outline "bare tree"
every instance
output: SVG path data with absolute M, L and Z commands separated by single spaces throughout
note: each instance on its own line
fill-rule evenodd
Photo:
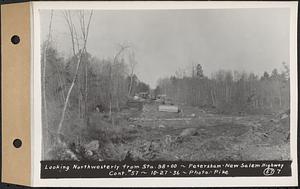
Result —
M 109 89 L 110 87 L 109 92 L 110 90 L 109 95 L 109 116 L 111 119 L 112 113 L 112 108 L 113 94 L 113 90 L 112 69 L 112 65 L 110 65 L 109 70 Z M 124 45 L 122 44 L 121 43 L 120 48 L 114 56 L 113 63 L 114 66 L 117 62 L 120 55 L 128 48 L 130 47 L 128 45 Z M 118 102 L 117 103 L 118 105 Z
M 77 57 L 77 53 L 79 53 L 80 49 L 80 45 L 79 38 L 77 32 L 77 30 L 73 21 L 72 14 L 71 16 L 71 11 L 67 10 L 69 11 L 64 11 L 64 13 L 63 13 L 67 24 L 68 30 L 69 28 L 70 36 L 71 40 L 72 48 L 73 57 Z M 79 95 L 78 101 L 79 99 L 78 106 L 78 114 L 81 119 L 82 115 L 82 102 L 82 97 L 83 95 L 81 91 L 79 89 L 78 97 Z M 79 20 L 81 20 L 80 16 L 79 15 Z M 79 87 L 80 89 L 80 86 Z
M 57 131 L 59 136 L 61 136 L 62 135 L 61 131 L 63 126 L 63 123 L 65 118 L 65 114 L 69 101 L 70 95 L 73 89 L 78 77 L 78 73 L 80 65 L 82 61 L 83 56 L 86 51 L 86 47 L 88 36 L 89 29 L 91 20 L 93 13 L 93 11 L 91 11 L 89 15 L 88 23 L 86 27 L 85 28 L 81 28 L 81 31 L 83 39 L 83 43 L 82 47 L 79 51 L 77 56 L 76 57 L 75 49 L 75 45 L 74 40 L 75 42 L 74 32 L 72 35 L 71 33 L 72 41 L 73 53 L 74 51 L 75 55 L 77 61 L 75 74 L 74 74 L 71 85 L 69 89 L 65 100 L 61 118 L 58 126 L 58 130 Z M 70 32 L 76 30 L 74 25 L 73 22 L 67 22 L 69 24 Z M 58 137 L 58 142 L 61 143 L 61 141 L 60 137 Z M 69 13 L 68 16 L 70 21 L 71 16 L 69 11 Z
M 85 65 L 85 81 L 84 90 L 85 88 L 84 93 L 84 118 L 88 117 L 87 116 L 87 109 L 88 93 L 88 61 L 86 61 L 84 67 Z M 85 29 L 86 27 L 85 20 L 85 16 L 84 11 L 79 11 L 79 17 L 80 27 L 82 32 L 82 36 L 84 40 L 86 37 L 86 33 Z M 85 52 L 84 53 L 86 56 L 86 49 L 84 49 Z
M 130 54 L 129 52 L 129 61 L 130 77 L 130 83 L 128 92 L 128 96 L 130 96 L 132 89 L 133 82 L 134 70 L 138 62 L 137 62 L 135 58 L 135 54 L 133 50 Z
M 64 11 L 64 16 L 68 26 L 70 34 L 72 45 L 72 49 L 74 57 L 76 54 L 75 44 L 75 40 L 77 40 L 77 44 L 78 50 L 79 52 L 79 47 L 78 38 L 75 26 L 73 22 L 72 16 L 70 11 Z

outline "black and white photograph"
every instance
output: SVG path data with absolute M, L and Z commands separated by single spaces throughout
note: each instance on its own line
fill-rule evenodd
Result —
M 120 9 L 116 10 L 102 9 L 39 9 L 40 33 L 40 73 L 41 93 L 41 161 L 116 162 L 154 162 L 168 161 L 172 162 L 267 161 L 292 161 L 291 152 L 291 68 L 290 8 L 261 8 L 161 9 Z
M 250 9 L 246 10 L 162 10 L 106 11 L 66 10 L 62 11 L 52 10 L 41 12 L 42 65 L 43 123 L 43 143 L 44 159 L 55 160 L 121 160 L 125 159 L 154 161 L 165 160 L 289 160 L 289 111 L 290 106 L 289 57 L 289 12 L 285 9 Z

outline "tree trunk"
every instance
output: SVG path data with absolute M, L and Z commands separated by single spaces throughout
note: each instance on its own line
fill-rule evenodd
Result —
M 132 87 L 133 79 L 133 74 L 131 74 L 130 80 L 130 84 L 128 94 L 129 97 L 131 94 Z
M 61 131 L 63 123 L 65 116 L 66 109 L 68 105 L 69 101 L 70 95 L 72 91 L 78 76 L 78 72 L 82 57 L 82 50 L 80 53 L 80 56 L 77 61 L 76 71 L 74 76 L 70 87 L 68 91 L 66 99 L 64 105 L 61 118 L 58 126 L 58 134 L 61 134 Z
M 109 71 L 109 118 L 111 118 L 112 114 L 112 88 L 113 90 L 112 83 L 112 69 L 110 64 Z
M 85 109 L 84 116 L 85 120 L 87 117 L 87 113 L 88 101 L 87 103 L 88 97 L 88 60 L 85 64 L 85 106 L 84 110 Z M 86 53 L 85 51 L 85 55 L 86 57 Z
M 215 96 L 213 90 L 211 90 L 210 94 L 211 93 L 212 104 L 215 108 L 216 107 L 216 103 Z
M 82 57 L 85 51 L 86 51 L 86 47 L 88 35 L 89 28 L 93 11 L 91 11 L 89 19 L 85 36 L 82 50 L 79 52 L 79 56 L 77 59 L 77 64 L 75 74 L 73 78 L 72 82 L 67 94 L 63 109 L 61 118 L 59 123 L 57 132 L 58 136 L 58 142 L 61 143 L 62 143 L 60 136 L 62 135 L 62 132 L 61 132 L 63 124 L 65 117 L 66 109 L 68 105 L 70 96 L 73 89 L 76 81 L 78 77 L 78 72 L 82 59 Z M 83 30 L 82 32 L 84 32 Z

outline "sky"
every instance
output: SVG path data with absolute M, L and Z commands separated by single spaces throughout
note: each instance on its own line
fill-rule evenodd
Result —
M 189 69 L 192 63 L 201 64 L 205 75 L 209 76 L 220 69 L 252 72 L 261 76 L 264 71 L 270 72 L 275 68 L 283 71 L 282 62 L 289 63 L 289 9 L 267 8 L 255 8 L 250 9 L 219 9 L 177 10 L 95 10 L 92 18 L 87 46 L 87 51 L 99 59 L 113 57 L 118 50 L 120 44 L 128 44 L 135 53 L 138 64 L 135 71 L 140 80 L 155 88 L 158 79 L 171 76 L 179 69 Z M 62 11 L 54 11 L 52 27 L 52 38 L 54 45 L 65 59 L 72 54 L 70 37 L 65 19 Z M 48 31 L 50 16 L 50 10 L 40 10 L 41 41 L 45 41 Z M 74 23 L 79 19 L 74 11 Z

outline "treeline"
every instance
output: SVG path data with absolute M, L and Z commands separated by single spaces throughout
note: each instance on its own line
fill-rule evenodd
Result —
M 290 105 L 290 89 L 289 68 L 284 62 L 283 64 L 285 71 L 279 73 L 276 68 L 269 74 L 268 72 L 264 72 L 263 76 L 261 77 L 252 73 L 249 74 L 244 72 L 232 71 L 221 70 L 213 74 L 211 78 L 204 76 L 201 65 L 196 67 L 191 76 L 182 76 L 184 77 L 173 76 L 159 80 L 158 86 L 155 90 L 155 94 L 165 94 L 178 103 L 183 103 L 188 105 L 206 108 L 215 108 L 221 113 L 272 113 L 288 109 Z
M 109 112 L 110 110 L 115 111 L 119 110 L 124 107 L 128 99 L 137 93 L 142 92 L 149 92 L 149 86 L 138 79 L 138 77 L 134 74 L 131 75 L 128 70 L 129 63 L 125 61 L 125 57 L 114 60 L 112 59 L 99 59 L 86 52 L 81 59 L 82 63 L 79 67 L 78 73 L 73 91 L 70 95 L 68 106 L 68 111 L 71 111 L 81 118 L 85 117 L 85 113 L 95 110 L 96 105 L 102 106 L 104 111 Z M 71 84 L 73 76 L 75 75 L 76 65 L 74 56 L 66 60 L 58 54 L 57 50 L 50 46 L 47 50 L 46 57 L 47 64 L 46 81 L 45 85 L 47 104 L 49 109 L 54 105 L 60 108 L 64 104 L 67 94 L 67 90 Z M 42 52 L 42 57 L 44 56 L 44 52 Z M 48 112 L 54 112 L 49 110 Z

